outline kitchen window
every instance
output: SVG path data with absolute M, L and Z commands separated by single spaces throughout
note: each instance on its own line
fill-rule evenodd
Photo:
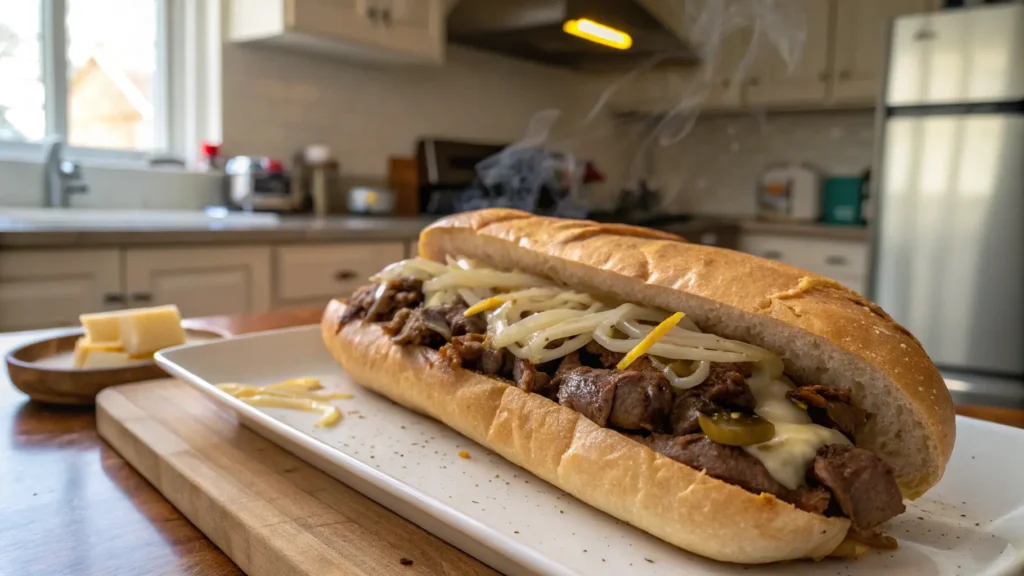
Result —
M 168 3 L 175 0 L 0 0 L 0 149 L 34 149 L 49 136 L 59 137 L 70 146 L 72 154 L 88 157 L 139 158 L 170 149 L 171 127 Z

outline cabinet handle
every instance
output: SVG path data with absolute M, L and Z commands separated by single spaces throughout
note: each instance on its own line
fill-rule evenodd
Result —
M 152 293 L 137 292 L 130 294 L 130 299 L 134 302 L 151 302 L 153 298 Z
M 842 81 L 846 81 L 850 79 L 851 75 L 851 74 L 848 70 L 844 70 L 839 72 L 838 78 Z
M 748 86 L 757 86 L 761 83 L 760 82 L 759 78 L 755 77 L 751 77 L 748 81 Z
M 780 251 L 774 250 L 769 250 L 764 253 L 762 257 L 772 260 L 782 260 L 783 255 Z
M 346 281 L 351 280 L 357 277 L 358 273 L 352 270 L 346 269 L 335 272 L 334 276 L 335 280 L 340 281 Z
M 820 82 L 827 82 L 829 76 L 827 72 L 821 72 L 818 77 Z
M 366 10 L 366 17 L 370 20 L 377 21 L 379 16 L 378 9 L 375 5 L 369 5 Z
M 847 265 L 848 261 L 846 257 L 839 255 L 831 255 L 826 257 L 826 263 L 830 265 L 843 266 Z
M 380 19 L 383 24 L 388 27 L 392 26 L 392 21 L 391 10 L 387 8 L 383 8 L 380 13 Z
M 928 41 L 932 40 L 937 36 L 934 30 L 926 28 L 923 28 L 916 31 L 913 37 L 914 41 Z
M 125 301 L 125 295 L 121 293 L 108 293 L 103 296 L 103 302 L 106 304 L 123 304 Z

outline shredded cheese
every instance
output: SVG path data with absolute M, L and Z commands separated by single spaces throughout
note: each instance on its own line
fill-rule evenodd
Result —
M 684 312 L 676 312 L 663 321 L 641 340 L 616 366 L 618 370 L 624 370 L 636 360 L 650 349 L 655 343 L 666 335 L 681 321 L 684 316 Z

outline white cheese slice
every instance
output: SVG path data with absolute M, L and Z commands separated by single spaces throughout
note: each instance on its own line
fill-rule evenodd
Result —
M 133 356 L 142 356 L 150 354 L 164 348 L 185 343 L 186 336 L 181 324 L 181 316 L 177 307 L 173 305 L 155 307 L 132 310 L 126 315 L 119 318 L 119 328 L 121 341 L 124 351 Z

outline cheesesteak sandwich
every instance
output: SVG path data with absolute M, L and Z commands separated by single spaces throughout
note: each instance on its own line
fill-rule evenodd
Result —
M 490 209 L 443 218 L 421 233 L 418 257 L 388 266 L 345 301 L 333 300 L 324 313 L 321 333 L 328 349 L 355 381 L 413 410 L 431 416 L 581 500 L 681 548 L 714 559 L 745 564 L 852 554 L 896 545 L 880 527 L 904 509 L 903 498 L 917 498 L 941 478 L 954 443 L 954 411 L 943 381 L 916 339 L 874 304 L 835 282 L 789 266 L 724 249 L 688 244 L 676 236 L 636 227 L 540 217 L 513 210 Z

